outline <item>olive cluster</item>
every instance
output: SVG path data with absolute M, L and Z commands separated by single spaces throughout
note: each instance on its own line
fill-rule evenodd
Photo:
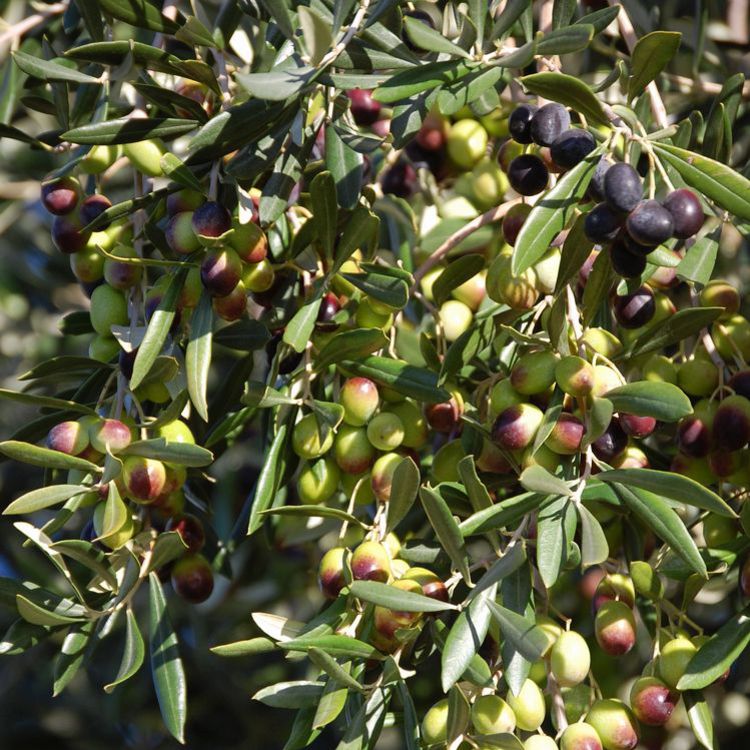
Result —
M 166 273 L 147 281 L 143 265 L 135 248 L 136 240 L 143 246 L 146 242 L 145 234 L 135 237 L 131 218 L 102 223 L 101 216 L 113 204 L 104 194 L 96 193 L 84 197 L 80 182 L 72 175 L 45 179 L 41 191 L 42 203 L 54 216 L 51 229 L 53 242 L 57 249 L 70 256 L 71 269 L 91 299 L 90 312 L 91 325 L 95 333 L 89 347 L 90 357 L 107 363 L 124 352 L 112 334 L 112 326 L 128 326 L 134 313 L 138 321 L 148 322 L 163 299 L 172 277 Z M 173 331 L 188 321 L 190 312 L 198 305 L 203 288 L 210 294 L 215 313 L 226 321 L 238 320 L 246 314 L 248 295 L 265 293 L 274 283 L 275 272 L 267 256 L 267 238 L 256 221 L 242 222 L 219 202 L 206 200 L 201 192 L 185 188 L 169 194 L 160 207 L 164 215 L 159 222 L 164 239 L 163 245 L 154 248 L 152 259 L 185 260 L 188 271 L 177 300 Z M 111 167 L 120 157 L 126 157 L 132 166 L 148 177 L 163 177 L 160 161 L 164 148 L 154 141 L 143 141 L 119 147 L 95 146 L 78 163 L 79 170 L 93 179 Z M 151 384 L 145 397 L 157 403 L 163 403 L 168 395 L 159 384 Z M 143 295 L 142 311 L 129 300 L 133 290 Z M 99 218 L 95 231 L 87 228 Z
M 94 507 L 91 522 L 82 533 L 109 549 L 117 550 L 135 539 L 142 529 L 147 513 L 149 522 L 179 533 L 187 550 L 170 568 L 173 588 L 187 601 L 198 603 L 208 598 L 213 590 L 213 571 L 207 559 L 200 554 L 206 540 L 203 524 L 195 515 L 185 512 L 186 499 L 184 489 L 188 474 L 182 465 L 136 455 L 129 455 L 127 449 L 138 437 L 137 424 L 127 415 L 119 419 L 93 416 L 58 423 L 49 431 L 45 443 L 47 448 L 103 466 L 106 456 L 113 456 L 121 463 L 121 472 L 112 481 L 120 498 L 132 503 L 119 528 L 109 528 L 105 519 L 106 501 L 110 492 L 110 483 L 99 483 L 84 470 L 72 469 L 68 471 L 67 483 L 91 487 L 83 496 L 79 507 Z M 194 444 L 195 440 L 189 426 L 178 419 L 154 428 L 152 437 L 175 443 Z
M 445 584 L 433 571 L 424 567 L 412 566 L 405 560 L 400 558 L 401 544 L 395 534 L 390 533 L 380 542 L 373 539 L 363 540 L 352 550 L 346 547 L 335 547 L 327 551 L 321 560 L 319 568 L 319 582 L 321 590 L 328 599 L 336 599 L 344 588 L 354 580 L 375 581 L 393 586 L 397 590 L 420 594 L 444 602 L 448 601 L 449 594 Z M 416 626 L 422 621 L 423 613 L 392 610 L 382 606 L 374 606 L 372 622 L 375 634 L 370 638 L 376 648 L 385 653 L 390 653 L 412 640 L 417 633 Z

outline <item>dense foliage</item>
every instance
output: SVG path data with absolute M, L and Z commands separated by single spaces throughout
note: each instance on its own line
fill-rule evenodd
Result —
M 145 0 L 76 0 L 34 7 L 7 4 L 0 148 L 12 160 L 19 191 L 43 236 L 5 206 L 11 293 L 1 307 L 22 335 L 27 308 L 61 308 L 60 338 L 31 335 L 30 368 L 1 393 L 6 411 L 2 608 L 9 625 L 0 645 L 4 665 L 20 659 L 24 682 L 52 681 L 54 696 L 102 688 L 124 725 L 91 732 L 143 747 L 171 736 L 189 746 L 233 746 L 223 736 L 234 726 L 241 746 L 459 748 L 541 750 L 631 750 L 637 745 L 713 748 L 749 720 L 746 651 L 750 638 L 750 327 L 741 290 L 750 214 L 746 70 L 747 4 L 659 4 L 515 0 L 459 3 L 332 0 L 154 4 Z M 194 692 L 204 706 L 199 723 L 188 720 Z M 43 655 L 55 654 L 50 674 L 33 672 Z M 158 703 L 162 724 L 142 720 Z M 218 701 L 233 705 L 224 728 Z

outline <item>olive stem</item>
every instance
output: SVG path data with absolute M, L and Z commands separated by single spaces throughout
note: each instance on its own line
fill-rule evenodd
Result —
M 521 202 L 522 198 L 515 198 L 489 210 L 477 217 L 455 232 L 449 237 L 418 267 L 414 274 L 414 282 L 412 290 L 418 285 L 419 281 L 453 249 L 465 239 L 482 227 L 503 218 L 511 207 Z

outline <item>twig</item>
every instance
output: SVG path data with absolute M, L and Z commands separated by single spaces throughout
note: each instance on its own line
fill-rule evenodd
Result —
M 451 250 L 476 231 L 486 225 L 502 218 L 511 207 L 521 202 L 521 198 L 515 198 L 489 210 L 473 220 L 445 240 L 419 267 L 414 274 L 414 289 L 429 270 L 430 270 L 440 262 Z
M 652 113 L 656 122 L 660 127 L 665 128 L 669 125 L 668 118 L 665 106 L 655 81 L 651 81 L 646 88 L 650 100 Z M 620 10 L 618 16 L 618 23 L 621 34 L 631 54 L 636 46 L 638 40 L 631 21 L 624 6 L 620 6 Z M 610 6 L 619 5 L 618 0 L 608 0 Z
M 29 16 L 10 26 L 0 36 L 0 48 L 8 42 L 14 43 L 18 39 L 38 25 L 42 23 L 51 16 L 59 15 L 67 10 L 67 3 L 58 3 L 49 6 L 42 12 Z
M 333 63 L 336 59 L 344 50 L 348 44 L 359 31 L 361 26 L 365 19 L 366 14 L 371 0 L 363 0 L 352 21 L 339 41 L 320 61 L 317 67 L 322 69 Z

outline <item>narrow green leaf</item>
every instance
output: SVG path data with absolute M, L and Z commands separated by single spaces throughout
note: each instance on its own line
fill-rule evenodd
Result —
M 213 454 L 205 448 L 194 444 L 168 441 L 163 438 L 154 438 L 150 439 L 135 441 L 117 455 L 133 455 L 160 460 L 185 466 L 200 467 L 209 465 L 213 460 Z
M 692 537 L 682 521 L 667 503 L 658 496 L 644 490 L 634 489 L 614 482 L 613 487 L 618 497 L 625 506 L 634 513 L 660 538 L 700 576 L 707 578 L 706 564 L 702 558 Z
M 318 65 L 325 55 L 333 45 L 333 33 L 330 23 L 326 20 L 312 8 L 299 5 L 297 9 L 298 19 L 302 33 L 303 39 L 313 65 Z
M 0 452 L 13 460 L 45 468 L 74 469 L 90 472 L 100 473 L 101 469 L 95 464 L 85 459 L 31 444 L 13 440 L 0 442 Z
M 387 584 L 374 581 L 355 580 L 349 587 L 350 593 L 357 598 L 397 611 L 412 612 L 438 612 L 447 610 L 456 609 L 455 605 L 439 601 L 417 593 L 401 590 Z
M 561 570 L 567 559 L 569 547 L 574 538 L 577 524 L 577 519 L 572 501 L 564 497 L 553 501 L 549 505 L 539 512 L 537 519 L 537 542 L 536 553 L 537 565 L 542 580 L 547 588 L 551 588 L 557 581 Z
M 286 327 L 283 336 L 283 341 L 298 353 L 303 352 L 311 337 L 321 303 L 321 298 L 319 297 L 303 305 L 295 314 Z
M 269 508 L 259 512 L 263 515 L 276 515 L 298 517 L 309 517 L 330 518 L 356 525 L 362 527 L 366 526 L 363 522 L 340 508 L 330 507 L 322 505 L 310 504 L 312 505 L 294 505 L 282 506 L 275 508 Z
M 736 514 L 726 502 L 710 489 L 688 477 L 677 473 L 639 468 L 610 470 L 599 473 L 597 479 L 608 483 L 616 482 L 629 486 L 634 486 L 677 501 L 730 518 L 737 518 Z
M 716 745 L 714 733 L 712 713 L 708 704 L 700 691 L 684 691 L 682 695 L 684 700 L 690 726 L 698 742 L 707 750 L 715 750 Z
M 308 635 L 304 634 L 296 638 L 280 642 L 278 646 L 285 650 L 306 652 L 313 648 L 321 650 L 336 658 L 373 659 L 383 658 L 374 646 L 352 637 L 338 634 Z
M 187 276 L 187 269 L 180 269 L 172 278 L 163 297 L 149 322 L 146 332 L 137 352 L 133 367 L 133 371 L 130 382 L 130 386 L 133 390 L 140 385 L 149 373 L 154 363 L 161 352 L 174 319 L 178 298 L 181 292 Z
M 310 196 L 313 212 L 313 221 L 317 234 L 327 258 L 333 258 L 334 244 L 336 235 L 338 211 L 335 182 L 329 170 L 317 174 L 313 179 L 310 186 Z
M 428 487 L 421 487 L 419 492 L 421 501 L 428 519 L 443 547 L 456 568 L 461 574 L 466 584 L 471 585 L 471 574 L 468 563 L 465 545 L 461 531 L 445 501 L 439 493 Z
M 325 157 L 326 166 L 330 171 L 336 185 L 336 199 L 342 208 L 354 208 L 357 204 L 362 183 L 363 157 L 344 142 L 336 129 L 332 124 L 327 126 L 325 132 L 326 136 Z
M 500 626 L 501 635 L 526 659 L 532 663 L 539 660 L 549 644 L 547 638 L 538 626 L 529 624 L 524 617 L 489 599 L 487 605 L 492 615 Z
M 396 467 L 393 477 L 387 515 L 387 530 L 392 531 L 410 510 L 416 498 L 420 482 L 420 473 L 418 467 L 411 458 L 407 456 Z
M 77 614 L 70 614 L 71 609 L 64 607 L 59 607 L 54 610 L 50 610 L 45 608 L 23 595 L 17 593 L 16 598 L 16 606 L 21 617 L 28 622 L 36 625 L 49 626 L 54 626 L 74 624 L 79 622 L 83 619 L 82 612 L 79 615 L 78 610 L 72 610 Z
M 252 534 L 259 529 L 263 521 L 263 511 L 269 508 L 275 498 L 282 475 L 282 455 L 287 441 L 288 425 L 285 421 L 279 426 L 272 442 L 267 451 L 264 463 L 257 481 L 254 500 L 248 524 L 248 535 Z
M 701 646 L 688 664 L 686 669 L 678 684 L 680 690 L 699 690 L 709 686 L 719 678 L 734 662 L 743 652 L 750 643 L 750 615 L 747 609 L 731 618 L 706 642 Z
M 650 82 L 654 80 L 674 56 L 679 48 L 681 39 L 681 32 L 655 31 L 640 38 L 633 49 L 631 61 L 632 73 L 628 83 L 628 98 L 632 99 L 641 94 Z
M 678 172 L 689 186 L 694 188 L 721 207 L 741 219 L 750 220 L 750 181 L 730 167 L 699 154 L 664 143 L 654 143 L 653 146 L 658 156 L 664 160 Z
M 168 730 L 179 742 L 184 744 L 184 731 L 187 712 L 187 688 L 183 665 L 179 655 L 178 639 L 169 622 L 164 594 L 157 574 L 153 571 L 149 576 L 149 626 L 150 656 L 152 677 L 162 717 Z
M 63 133 L 59 138 L 72 143 L 102 145 L 125 144 L 156 138 L 169 138 L 184 134 L 198 127 L 200 123 L 196 120 L 173 118 L 121 118 L 115 120 L 93 123 L 74 128 Z
M 404 15 L 403 22 L 407 35 L 417 48 L 434 52 L 441 52 L 460 57 L 471 59 L 470 54 L 466 51 L 446 38 L 443 34 L 430 27 L 421 20 Z
M 482 592 L 496 583 L 504 579 L 517 571 L 520 566 L 526 561 L 526 552 L 521 544 L 517 544 L 512 546 L 508 545 L 505 551 L 500 558 L 494 562 L 482 576 L 477 583 L 474 588 L 470 590 L 466 600 L 471 601 Z
M 680 279 L 693 282 L 704 287 L 710 280 L 714 270 L 719 248 L 719 242 L 721 237 L 722 225 L 718 222 L 716 227 L 699 239 L 687 249 L 684 257 L 677 267 L 677 275 Z
M 406 282 L 385 273 L 371 272 L 367 273 L 345 273 L 340 275 L 367 295 L 394 309 L 402 309 L 407 304 L 409 291 Z
M 185 358 L 185 367 L 188 392 L 198 414 L 207 422 L 208 418 L 207 388 L 211 357 L 213 318 L 213 311 L 211 298 L 207 291 L 203 290 L 199 303 L 192 315 L 189 336 Z
M 593 249 L 593 243 L 585 237 L 584 227 L 586 215 L 581 213 L 575 220 L 568 234 L 563 243 L 559 269 L 555 287 L 556 296 L 576 276 Z
M 387 346 L 388 340 L 382 330 L 374 328 L 357 328 L 336 333 L 322 348 L 315 359 L 314 368 L 319 371 L 323 370 L 331 365 L 346 359 L 355 358 L 362 358 Z
M 193 173 L 177 156 L 170 152 L 162 156 L 160 163 L 164 174 L 180 184 L 184 187 L 192 189 L 200 193 L 203 193 L 203 187 L 200 182 Z
M 486 532 L 486 531 L 503 528 L 516 522 L 527 513 L 537 509 L 542 504 L 543 498 L 535 493 L 523 493 L 523 494 L 510 498 L 477 512 L 458 525 L 464 537 Z
M 347 360 L 340 363 L 340 368 L 345 372 L 349 372 L 369 378 L 379 384 L 392 388 L 403 395 L 425 403 L 440 403 L 450 400 L 450 395 L 448 391 L 437 386 L 437 376 L 434 372 L 410 365 L 402 361 L 378 356 L 371 356 L 359 361 Z
M 627 357 L 644 354 L 649 352 L 660 351 L 667 347 L 678 343 L 699 333 L 701 329 L 708 326 L 724 313 L 724 308 L 714 307 L 698 307 L 680 310 L 666 319 L 653 326 L 639 336 L 628 351 Z
M 536 464 L 530 466 L 523 471 L 519 478 L 519 482 L 524 488 L 530 492 L 535 492 L 541 494 L 569 496 L 573 493 L 570 487 L 561 479 L 553 475 L 546 469 L 540 465 Z
M 525 76 L 519 79 L 521 84 L 530 92 L 551 100 L 558 102 L 584 115 L 591 124 L 608 125 L 609 121 L 598 98 L 587 84 L 580 79 L 570 75 L 554 72 L 542 72 Z
M 58 696 L 71 681 L 83 663 L 94 626 L 93 621 L 72 626 L 66 635 L 60 651 L 55 660 L 53 670 L 54 674 L 53 683 L 53 697 Z
M 581 567 L 585 568 L 602 563 L 609 557 L 609 546 L 603 530 L 598 520 L 582 503 L 577 503 L 576 507 L 581 521 Z
M 153 547 L 147 571 L 148 572 L 156 571 L 172 562 L 185 554 L 187 550 L 187 546 L 184 541 L 181 534 L 175 531 L 165 531 L 159 534 Z
M 62 485 L 52 485 L 28 492 L 9 504 L 3 511 L 3 515 L 26 514 L 56 505 L 73 497 L 81 495 L 91 491 L 90 487 L 75 485 L 64 484 Z
M 97 78 L 83 73 L 74 68 L 70 68 L 50 60 L 41 59 L 22 51 L 14 51 L 12 56 L 17 66 L 30 76 L 47 81 L 62 81 L 100 85 L 101 83 Z
M 594 35 L 594 27 L 582 23 L 564 28 L 559 28 L 544 35 L 537 43 L 537 53 L 541 55 L 559 55 L 579 52 L 587 48 Z
M 442 85 L 454 83 L 470 73 L 475 67 L 469 63 L 460 61 L 430 62 L 398 73 L 376 89 L 373 94 L 373 98 L 385 104 L 391 104 Z
M 152 31 L 170 34 L 175 34 L 179 29 L 179 25 L 174 21 L 165 17 L 155 6 L 145 0 L 101 0 L 99 4 L 104 13 L 134 26 Z
M 126 611 L 126 623 L 125 644 L 118 673 L 113 681 L 104 686 L 104 692 L 111 693 L 116 686 L 126 681 L 136 674 L 144 661 L 145 653 L 144 641 L 138 626 L 135 615 L 129 607 Z
M 672 384 L 663 382 L 640 381 L 620 386 L 607 392 L 606 397 L 613 405 L 614 411 L 639 416 L 650 416 L 665 422 L 675 422 L 693 412 L 690 400 L 681 389 Z
M 210 648 L 211 652 L 217 655 L 227 657 L 240 657 L 272 652 L 277 649 L 277 644 L 273 640 L 263 637 L 257 637 L 246 640 L 220 645 Z
M 555 237 L 565 228 L 576 205 L 585 192 L 601 154 L 598 148 L 583 161 L 564 175 L 536 204 L 527 218 L 515 243 L 512 264 L 512 271 L 515 276 L 521 274 L 539 260 L 548 250 Z

